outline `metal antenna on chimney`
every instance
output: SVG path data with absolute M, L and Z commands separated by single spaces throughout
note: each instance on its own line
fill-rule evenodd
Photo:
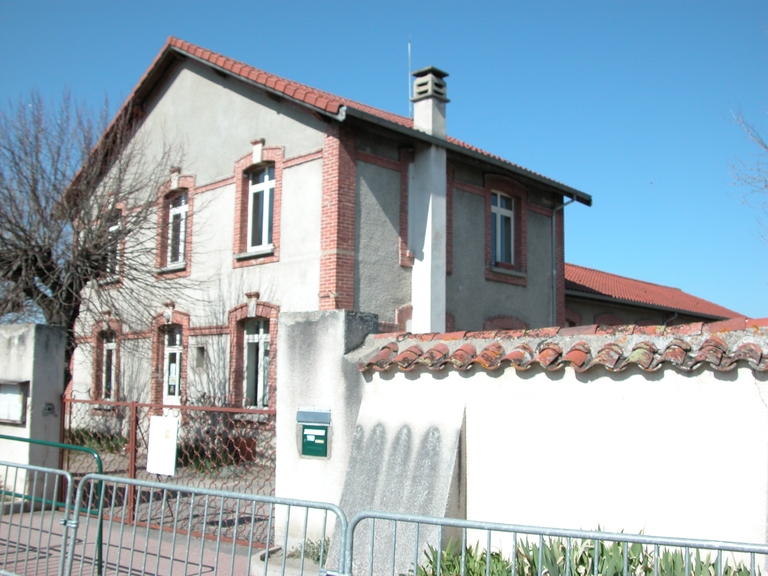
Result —
M 408 41 L 408 91 L 409 113 L 409 117 L 413 119 L 413 103 L 411 99 L 413 95 L 412 92 L 413 85 L 411 81 L 411 39 L 409 34 Z

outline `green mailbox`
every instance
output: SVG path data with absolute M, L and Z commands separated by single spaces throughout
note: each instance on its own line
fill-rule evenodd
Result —
M 309 424 L 302 424 L 302 447 L 301 454 L 305 456 L 327 457 L 328 453 L 327 431 L 328 427 L 323 425 Z
M 300 437 L 300 454 L 304 456 L 324 458 L 328 458 L 329 454 L 330 434 L 330 425 L 331 421 L 330 410 L 326 409 L 299 409 L 297 412 L 297 421 Z

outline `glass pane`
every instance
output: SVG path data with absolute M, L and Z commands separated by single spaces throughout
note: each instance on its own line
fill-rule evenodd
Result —
M 497 253 L 497 232 L 498 220 L 499 216 L 495 213 L 492 213 L 491 232 L 491 240 L 492 254 L 491 261 L 494 263 L 499 261 Z
M 502 231 L 502 240 L 501 244 L 502 256 L 501 261 L 510 264 L 513 262 L 512 253 L 512 221 L 510 217 L 503 216 L 501 217 Z
M 267 174 L 268 180 L 272 181 L 275 179 L 274 170 L 274 166 L 269 166 L 266 172 L 267 172 Z
M 501 207 L 506 209 L 511 210 L 513 209 L 513 200 L 511 197 L 505 196 L 501 196 L 501 194 L 499 198 L 500 200 L 500 205 Z
M 260 400 L 260 404 L 264 407 L 268 406 L 269 389 L 268 378 L 270 362 L 269 357 L 269 342 L 268 340 L 264 342 L 263 349 L 263 353 L 261 371 L 261 377 L 262 387 Z
M 182 240 L 181 236 L 182 232 L 182 214 L 174 214 L 171 223 L 170 237 L 169 260 L 172 264 L 181 260 L 182 248 Z
M 175 208 L 187 205 L 188 200 L 186 192 L 171 200 L 170 207 Z
M 263 196 L 263 192 L 255 192 L 252 197 L 251 232 L 251 242 L 252 246 L 258 246 L 262 245 L 262 227 L 263 211 L 262 213 Z
M 168 396 L 176 396 L 177 394 L 179 373 L 179 353 L 169 353 L 168 358 L 168 379 L 167 377 Z
M 272 241 L 272 234 L 273 210 L 274 190 L 273 188 L 269 190 L 269 196 L 268 219 L 265 224 L 267 228 L 267 238 L 266 243 L 271 245 Z
M 181 333 L 181 329 L 177 327 L 173 328 L 170 328 L 167 333 L 167 346 L 171 347 L 176 346 L 181 346 L 182 342 Z
M 258 382 L 258 342 L 250 342 L 246 344 L 246 358 L 244 390 L 244 406 L 252 406 L 256 404 L 256 397 Z
M 114 350 L 108 348 L 104 353 L 104 360 L 103 373 L 104 377 L 103 388 L 103 399 L 110 399 L 112 395 L 113 379 L 113 358 Z
M 492 206 L 498 206 L 498 197 L 499 195 L 495 193 L 492 193 Z

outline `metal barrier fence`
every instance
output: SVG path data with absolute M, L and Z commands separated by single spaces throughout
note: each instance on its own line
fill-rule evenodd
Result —
M 85 475 L 74 494 L 71 475 L 62 471 L 0 462 L 3 504 L 0 520 L 0 574 L 57 574 L 64 576 L 92 574 L 248 574 L 256 576 L 317 574 L 423 576 L 755 576 L 767 570 L 768 545 L 763 545 L 548 528 L 364 511 L 348 522 L 342 511 L 332 504 L 263 496 L 95 474 Z M 246 540 L 225 537 L 231 522 L 245 527 Z M 48 498 L 61 485 L 65 485 L 65 501 Z M 236 514 L 226 517 L 224 501 L 231 501 Z M 104 534 L 101 555 L 97 536 L 102 521 Z
M 768 545 L 662 537 L 593 531 L 570 530 L 376 512 L 363 512 L 350 519 L 345 546 L 344 565 L 347 572 L 355 575 L 478 576 L 729 576 L 757 576 L 768 569 Z
M 209 406 L 170 406 L 151 404 L 64 399 L 65 409 L 63 442 L 93 448 L 101 454 L 105 474 L 149 481 L 167 482 L 198 488 L 275 495 L 275 411 Z M 172 477 L 159 476 L 146 472 L 150 416 L 173 413 L 180 421 L 177 449 L 176 474 Z M 66 453 L 61 466 L 78 478 L 97 471 L 85 456 L 73 453 Z M 226 538 L 246 540 L 246 530 L 234 520 L 235 509 L 225 503 Z
M 0 505 L 2 509 L 0 516 L 0 563 L 3 571 L 10 573 L 27 574 L 63 574 L 65 556 L 64 551 L 67 545 L 67 530 L 59 520 L 69 518 L 74 486 L 71 475 L 65 471 L 0 462 Z M 63 501 L 57 501 L 57 495 L 63 493 Z
M 97 569 L 95 562 L 96 518 L 104 518 L 104 539 L 103 566 L 105 574 L 138 571 L 142 574 L 232 574 L 285 573 L 289 555 L 296 556 L 291 568 L 299 574 L 309 571 L 313 561 L 337 571 L 341 568 L 340 555 L 330 556 L 326 541 L 335 525 L 346 532 L 346 518 L 336 505 L 250 494 L 246 494 L 89 474 L 80 481 L 75 499 L 98 513 L 81 515 L 72 525 L 78 528 L 77 539 L 71 538 L 67 559 L 66 574 L 94 574 Z M 231 521 L 241 526 L 247 538 L 237 541 L 225 536 Z M 319 533 L 320 548 L 310 554 L 308 533 Z M 231 506 L 235 514 L 227 519 L 224 511 Z M 135 500 L 129 504 L 131 488 L 135 489 Z

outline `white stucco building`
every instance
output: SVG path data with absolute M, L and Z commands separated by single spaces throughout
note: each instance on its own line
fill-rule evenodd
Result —
M 590 205 L 590 196 L 446 135 L 447 74 L 433 67 L 415 72 L 414 119 L 405 118 L 295 83 L 171 37 L 130 96 L 124 108 L 138 111 L 137 135 L 150 153 L 169 140 L 184 143 L 184 165 L 169 169 L 167 183 L 157 193 L 158 215 L 154 268 L 146 271 L 155 288 L 138 297 L 153 311 L 154 321 L 128 323 L 122 309 L 83 314 L 78 325 L 79 345 L 74 357 L 72 394 L 77 398 L 141 400 L 171 404 L 207 397 L 238 406 L 275 407 L 278 313 L 344 309 L 377 315 L 379 331 L 443 332 L 460 326 L 465 329 L 534 327 L 564 323 L 563 204 L 573 200 Z M 93 289 L 119 291 L 127 286 L 117 266 L 111 280 Z

